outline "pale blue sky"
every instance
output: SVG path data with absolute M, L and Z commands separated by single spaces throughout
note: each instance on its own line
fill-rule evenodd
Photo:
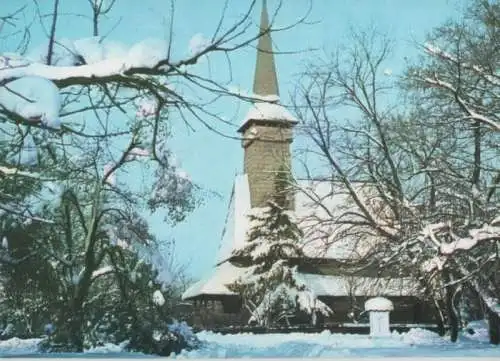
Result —
M 292 51 L 308 49 L 320 49 L 314 52 L 308 51 L 277 56 L 278 79 L 283 102 L 287 103 L 294 86 L 294 82 L 304 63 L 326 52 L 332 51 L 340 44 L 346 41 L 351 28 L 362 29 L 372 25 L 395 41 L 394 55 L 387 65 L 396 75 L 404 66 L 404 57 L 413 58 L 418 54 L 413 41 L 423 41 L 426 33 L 450 17 L 456 17 L 461 11 L 467 0 L 313 0 L 313 10 L 308 20 L 316 22 L 312 25 L 301 25 L 284 32 L 273 34 L 273 40 L 280 51 Z M 220 137 L 192 121 L 197 132 L 188 134 L 183 124 L 174 124 L 173 148 L 184 169 L 189 173 L 195 182 L 207 189 L 221 194 L 221 198 L 211 197 L 184 222 L 173 229 L 163 223 L 161 214 L 151 217 L 152 230 L 163 237 L 169 234 L 176 239 L 176 256 L 178 262 L 189 263 L 188 271 L 195 279 L 203 276 L 214 264 L 225 218 L 234 175 L 242 170 L 243 153 L 238 141 Z M 170 0 L 117 0 L 116 6 L 102 25 L 102 34 L 114 29 L 108 38 L 131 44 L 146 38 L 165 38 L 168 32 L 166 24 L 170 16 Z M 178 56 L 187 55 L 189 39 L 199 32 L 210 38 L 216 28 L 225 0 L 178 0 L 175 4 L 174 33 L 174 48 Z M 91 35 L 90 20 L 70 14 L 89 14 L 88 0 L 60 0 L 62 13 L 59 25 L 59 37 L 74 39 Z M 255 49 L 245 49 L 232 56 L 232 83 L 244 89 L 252 89 Z M 277 19 L 277 25 L 286 25 L 300 18 L 308 7 L 308 0 L 283 0 L 284 4 Z M 235 127 L 226 126 L 218 128 L 227 134 L 235 135 L 238 123 L 249 105 L 224 102 L 219 105 L 218 112 L 236 123 Z M 230 0 L 226 25 L 230 24 L 247 8 L 249 0 Z M 202 71 L 210 66 L 213 75 L 227 77 L 227 64 L 215 58 L 198 65 Z M 32 1 L 20 0 L 0 0 L 0 13 Z M 39 0 L 43 13 L 48 13 L 53 5 L 51 0 Z M 32 44 L 42 43 L 44 36 L 39 30 L 32 33 Z M 11 51 L 9 42 L 0 40 L 0 51 Z M 268 0 L 269 9 L 271 14 L 278 0 Z M 254 15 L 256 23 L 260 10 L 260 0 Z

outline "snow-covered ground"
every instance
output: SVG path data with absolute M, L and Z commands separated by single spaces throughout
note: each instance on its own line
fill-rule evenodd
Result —
M 8 356 L 23 355 L 36 354 L 38 350 L 38 344 L 43 339 L 36 339 L 38 338 L 24 340 L 17 338 L 12 338 L 8 340 L 0 341 L 0 356 Z
M 40 338 L 26 339 L 13 338 L 5 341 L 0 341 L 0 358 L 5 357 L 29 357 L 33 356 L 40 357 L 52 357 L 56 358 L 65 357 L 83 356 L 87 358 L 99 358 L 103 357 L 108 358 L 119 358 L 124 357 L 128 358 L 137 357 L 143 358 L 149 356 L 138 353 L 124 352 L 121 345 L 108 344 L 87 350 L 84 354 L 58 353 L 40 353 L 38 349 L 38 344 L 44 339 Z
M 365 357 L 394 356 L 405 357 L 414 356 L 418 357 L 465 356 L 477 356 L 500 357 L 500 347 L 490 345 L 485 341 L 461 336 L 460 342 L 454 344 L 432 332 L 420 329 L 412 329 L 407 333 L 403 334 L 393 333 L 390 337 L 380 338 L 371 338 L 366 335 L 340 334 L 333 334 L 327 331 L 317 334 L 292 333 L 288 334 L 267 334 L 255 335 L 249 334 L 223 335 L 206 332 L 198 333 L 198 338 L 204 342 L 204 346 L 198 350 L 181 353 L 177 358 L 203 358 L 276 357 Z
M 480 333 L 470 337 L 461 335 L 459 343 L 454 344 L 432 332 L 420 329 L 414 329 L 404 334 L 394 333 L 390 336 L 382 338 L 371 338 L 367 335 L 333 334 L 327 331 L 317 334 L 292 333 L 288 334 L 263 334 L 259 335 L 249 334 L 223 335 L 210 332 L 201 332 L 197 334 L 202 343 L 202 348 L 192 351 L 186 351 L 175 357 L 179 358 L 240 358 L 257 357 L 261 358 L 288 357 L 372 357 L 386 356 L 407 357 L 474 357 L 478 356 L 495 357 L 500 357 L 500 347 L 489 345 Z M 40 356 L 37 352 L 37 345 L 40 339 L 24 340 L 13 339 L 6 341 L 0 341 L 0 356 Z M 144 355 L 127 353 L 122 351 L 120 347 L 115 345 L 109 345 L 87 351 L 83 356 L 88 357 L 147 357 Z M 71 355 L 57 354 L 45 355 L 45 356 L 63 357 Z

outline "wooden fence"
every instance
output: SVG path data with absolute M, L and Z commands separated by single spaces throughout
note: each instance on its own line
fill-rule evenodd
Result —
M 216 327 L 209 329 L 204 329 L 196 327 L 193 328 L 195 332 L 204 331 L 211 331 L 215 333 L 226 334 L 251 333 L 255 334 L 278 333 L 319 333 L 326 330 L 332 333 L 355 334 L 369 334 L 369 324 L 328 324 L 318 327 L 307 325 L 299 325 L 288 327 L 272 327 L 250 326 L 242 326 L 238 325 L 234 326 Z M 406 332 L 413 328 L 420 328 L 429 330 L 434 332 L 438 332 L 438 326 L 431 324 L 392 324 L 390 327 L 391 331 Z

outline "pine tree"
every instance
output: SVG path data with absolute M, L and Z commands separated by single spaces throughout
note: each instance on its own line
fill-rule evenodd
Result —
M 300 245 L 303 234 L 295 221 L 291 206 L 288 172 L 281 167 L 275 178 L 275 192 L 264 207 L 254 208 L 249 216 L 250 224 L 246 246 L 234 252 L 235 256 L 249 259 L 251 264 L 248 276 L 232 285 L 231 288 L 241 294 L 247 307 L 252 314 L 249 322 L 255 322 L 265 326 L 286 322 L 300 312 L 304 312 L 309 315 L 313 315 L 317 312 L 327 314 L 332 311 L 313 294 L 297 276 L 297 269 L 292 265 L 291 260 L 305 257 Z

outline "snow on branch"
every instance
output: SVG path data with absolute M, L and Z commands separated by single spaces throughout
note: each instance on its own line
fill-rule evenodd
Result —
M 426 274 L 430 274 L 430 273 L 435 270 L 439 271 L 443 270 L 444 265 L 446 261 L 446 258 L 441 256 L 437 256 L 423 262 L 421 266 L 422 272 L 423 270 Z
M 473 229 L 469 231 L 470 237 L 457 238 L 456 240 L 449 243 L 445 243 L 441 244 L 440 249 L 440 253 L 444 255 L 450 255 L 457 251 L 462 250 L 468 250 L 483 242 L 492 241 L 496 240 L 500 242 L 500 227 L 493 226 L 485 225 L 478 229 Z
M 92 279 L 94 280 L 98 278 L 99 277 L 112 273 L 114 270 L 115 269 L 111 266 L 105 266 L 98 269 L 92 273 Z
M 467 113 L 469 118 L 480 122 L 492 128 L 493 130 L 500 131 L 500 123 L 484 115 L 478 113 L 474 111 L 458 93 L 458 91 L 453 85 L 448 82 L 439 79 L 436 73 L 432 78 L 430 77 L 426 77 L 422 80 L 428 85 L 445 89 L 451 92 L 458 103 L 463 110 Z
M 60 128 L 59 112 L 61 108 L 59 90 L 51 81 L 39 76 L 24 75 L 18 78 L 2 79 L 3 71 L 10 68 L 2 68 L 2 58 L 0 55 L 0 111 L 3 109 L 14 113 L 33 122 L 39 122 L 46 127 L 56 129 Z M 21 67 L 12 69 L 21 69 Z
M 86 84 L 90 82 L 97 82 L 101 79 L 116 76 L 130 76 L 136 74 L 158 75 L 184 63 L 196 63 L 194 57 L 187 60 L 171 64 L 167 58 L 168 51 L 166 42 L 150 39 L 138 43 L 130 48 L 129 52 L 124 52 L 112 54 L 96 56 L 96 48 L 92 52 L 88 51 L 89 46 L 84 47 L 85 51 L 79 50 L 76 55 L 86 58 L 86 64 L 61 66 L 47 65 L 18 56 L 0 55 L 0 82 L 32 76 L 42 78 L 53 81 L 60 87 L 78 84 Z M 78 45 L 78 41 L 74 41 L 75 45 Z
M 67 54 L 60 65 L 47 65 L 37 61 L 17 55 L 6 54 L 0 55 L 0 85 L 16 79 L 27 77 L 35 77 L 53 81 L 60 89 L 73 85 L 86 85 L 109 81 L 145 81 L 140 78 L 131 78 L 135 75 L 156 76 L 182 72 L 183 67 L 196 64 L 200 58 L 210 52 L 224 50 L 221 45 L 230 40 L 223 36 L 212 43 L 206 42 L 203 48 L 187 57 L 177 61 L 171 61 L 168 43 L 158 39 L 150 39 L 144 40 L 134 45 L 127 51 L 124 46 L 112 45 L 103 42 L 98 38 L 81 39 L 70 43 L 65 46 Z M 249 41 L 242 41 L 241 46 L 246 45 Z
M 0 166 L 0 172 L 2 175 L 9 176 L 20 176 L 37 179 L 41 178 L 39 173 L 19 170 L 18 168 L 14 168 L 10 167 Z
M 466 113 L 468 119 L 480 122 L 495 131 L 500 131 L 500 123 L 497 116 L 494 112 L 488 115 L 482 114 L 477 109 L 474 102 L 468 102 L 467 98 L 468 94 L 463 94 L 463 90 L 459 84 L 455 85 L 450 82 L 445 80 L 432 68 L 427 70 L 432 74 L 425 76 L 416 74 L 416 80 L 422 82 L 427 86 L 435 88 L 439 88 L 448 91 L 464 113 Z M 485 86 L 491 87 L 490 92 L 497 93 L 497 89 L 500 84 L 500 74 L 494 70 L 492 71 L 481 66 L 472 64 L 449 53 L 430 43 L 426 43 L 423 47 L 425 52 L 432 57 L 451 64 L 457 68 L 456 73 L 452 75 L 459 83 L 465 76 L 460 72 L 467 70 L 485 81 Z M 478 87 L 477 83 L 474 87 Z
M 425 43 L 424 48 L 425 52 L 430 55 L 454 63 L 454 64 L 466 69 L 472 70 L 479 75 L 489 82 L 493 85 L 500 86 L 500 74 L 492 74 L 487 72 L 489 71 L 485 68 L 459 60 L 456 57 L 449 53 L 430 43 Z
M 469 237 L 460 237 L 453 233 L 451 224 L 443 222 L 426 226 L 422 231 L 422 240 L 427 239 L 431 241 L 435 249 L 438 250 L 441 256 L 449 256 L 458 251 L 467 251 L 482 243 L 492 241 L 500 241 L 500 226 L 497 226 L 497 219 L 490 224 L 486 224 L 479 228 L 469 230 Z M 431 263 L 434 268 L 443 263 L 443 261 L 440 257 L 440 261 L 432 261 L 426 266 L 429 267 Z M 440 237 L 445 235 L 454 240 L 450 242 L 445 242 L 441 241 Z

